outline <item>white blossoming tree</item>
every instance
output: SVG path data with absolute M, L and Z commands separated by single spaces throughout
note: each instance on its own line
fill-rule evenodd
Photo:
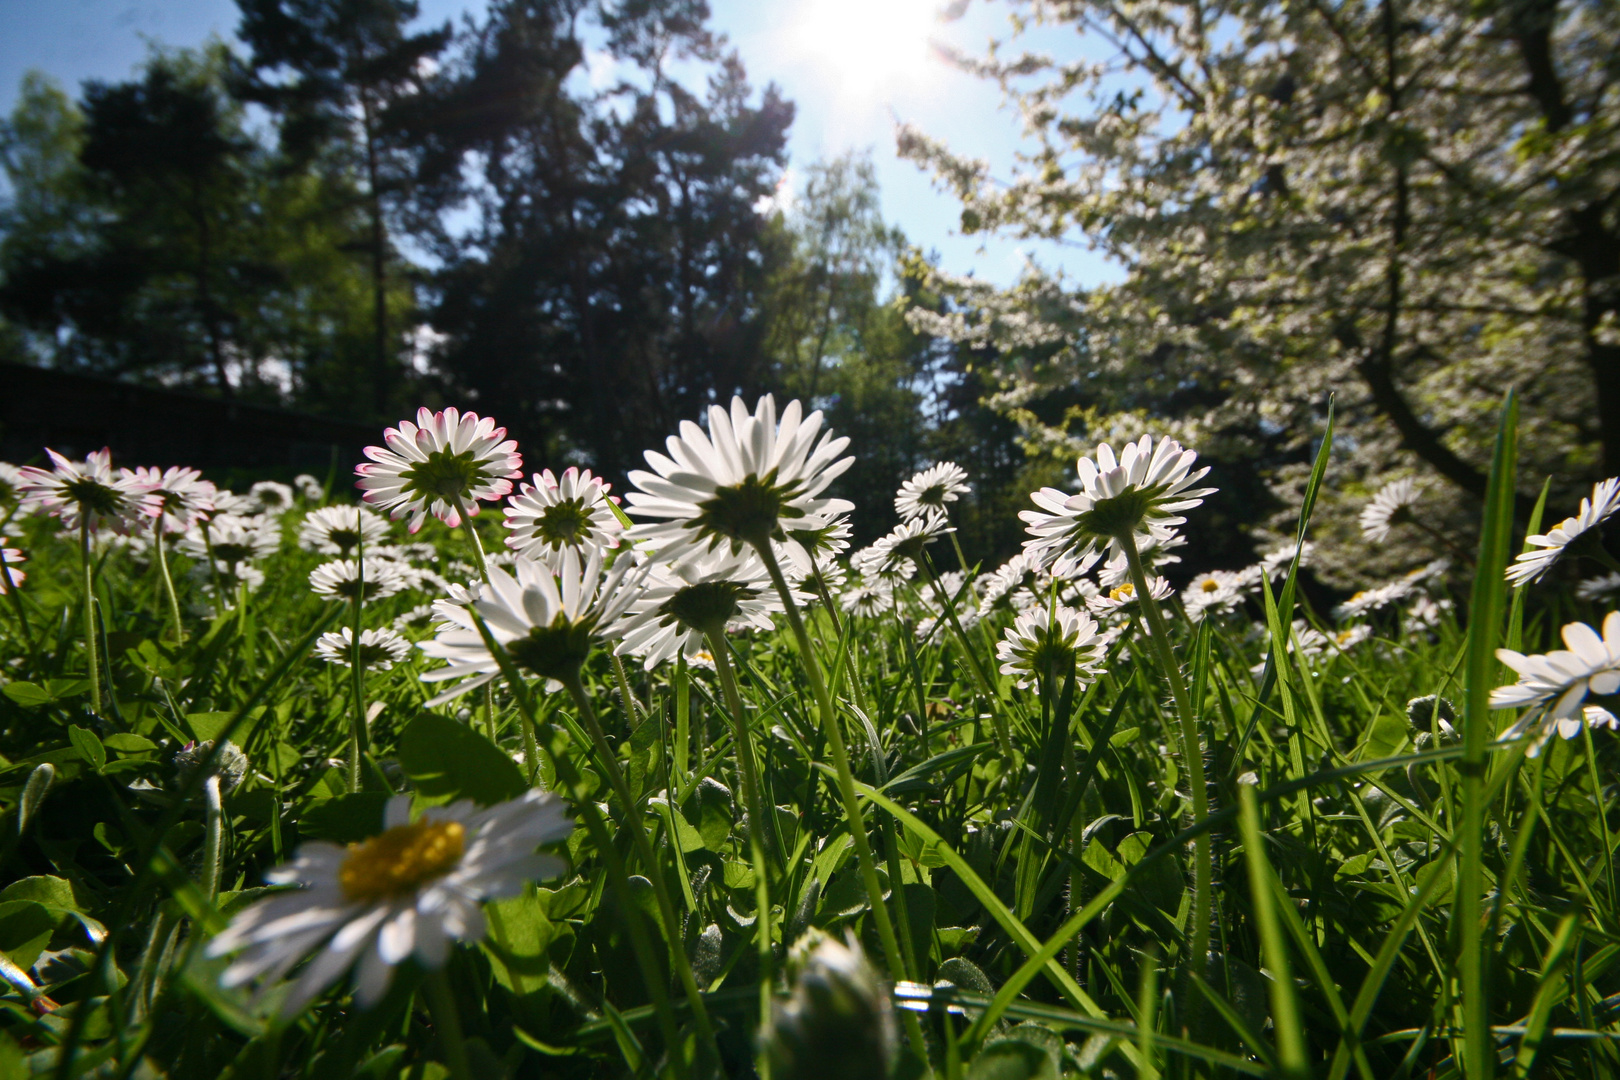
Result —
M 1111 435 L 1110 415 L 1148 410 L 1167 434 L 1194 439 L 1211 454 L 1275 452 L 1316 432 L 1312 411 L 1334 392 L 1352 467 L 1319 511 L 1320 538 L 1355 539 L 1352 516 L 1385 481 L 1415 469 L 1438 477 L 1426 512 L 1435 520 L 1467 522 L 1483 493 L 1495 406 L 1505 385 L 1522 389 L 1524 477 L 1553 474 L 1570 484 L 1620 472 L 1620 180 L 1612 58 L 1620 7 L 1541 0 L 1389 0 L 1359 5 L 1320 0 L 1291 5 L 1195 0 L 1033 0 L 1008 4 L 1015 20 L 1076 31 L 1067 55 L 1025 53 L 1016 33 L 985 58 L 961 61 L 998 86 L 1023 118 L 1030 147 L 1009 178 L 908 126 L 899 132 L 900 148 L 960 199 L 963 230 L 1090 242 L 1126 268 L 1122 283 L 1087 289 L 1037 270 L 1012 290 L 937 275 L 956 303 L 947 312 L 913 310 L 914 327 L 998 350 L 1006 389 L 1000 402 L 1026 423 L 1034 444 L 1072 455 Z M 1023 406 L 1043 390 L 1081 385 L 1094 397 L 1054 426 Z M 1348 542 L 1323 560 L 1328 571 L 1364 556 Z M 1273 474 L 1280 490 L 1298 486 L 1293 468 Z

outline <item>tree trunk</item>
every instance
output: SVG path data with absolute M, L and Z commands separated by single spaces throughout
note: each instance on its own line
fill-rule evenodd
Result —
M 387 239 L 379 181 L 380 172 L 376 142 L 374 108 L 369 93 L 362 91 L 361 100 L 368 185 L 368 208 L 370 216 L 370 232 L 369 249 L 373 282 L 373 403 L 378 416 L 388 414 L 394 374 L 388 344 L 386 277 Z

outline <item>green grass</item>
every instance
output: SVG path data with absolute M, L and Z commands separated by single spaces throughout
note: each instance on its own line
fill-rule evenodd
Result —
M 576 692 L 550 693 L 509 666 L 496 691 L 428 711 L 420 657 L 364 679 L 374 709 L 356 785 L 349 778 L 355 697 L 348 670 L 315 660 L 310 645 L 354 612 L 310 595 L 306 576 L 321 560 L 287 540 L 246 602 L 203 614 L 183 555 L 173 554 L 187 635 L 179 644 L 157 569 L 120 546 L 97 550 L 105 702 L 92 713 L 78 540 L 46 519 L 16 516 L 6 531 L 29 556 L 20 604 L 0 603 L 0 976 L 0 1077 L 448 1077 L 452 1066 L 479 1077 L 747 1076 L 761 1063 L 760 1012 L 797 986 L 791 946 L 812 928 L 858 941 L 894 991 L 817 1020 L 827 1054 L 893 999 L 894 1076 L 1263 1076 L 1295 1078 L 1620 1075 L 1620 937 L 1609 814 L 1619 750 L 1611 732 L 1551 743 L 1538 759 L 1494 736 L 1509 720 L 1486 709 L 1499 639 L 1549 648 L 1549 624 L 1503 590 L 1499 568 L 1512 554 L 1513 414 L 1508 406 L 1478 560 L 1489 569 L 1460 608 L 1476 618 L 1415 633 L 1384 611 L 1369 641 L 1309 657 L 1252 631 L 1325 620 L 1298 601 L 1294 578 L 1194 627 L 1169 603 L 1165 633 L 1184 703 L 1135 622 L 1094 686 L 1020 690 L 997 672 L 990 645 L 1010 618 L 916 637 L 909 620 L 805 613 L 803 630 L 727 638 L 746 726 L 736 726 L 718 673 L 669 665 L 651 673 L 593 655 Z M 489 936 L 453 952 L 442 983 L 407 964 L 378 1008 L 357 1010 L 344 983 L 289 1022 L 247 992 L 222 990 L 201 945 L 259 893 L 263 874 L 310 838 L 355 842 L 378 830 L 383 797 L 505 799 L 538 782 L 578 807 L 565 876 L 488 906 Z M 173 754 L 192 739 L 231 738 L 250 766 L 209 827 L 202 768 L 179 776 Z M 1209 962 L 1191 963 L 1197 851 L 1213 861 Z M 1457 703 L 1458 737 L 1409 722 L 1407 701 L 1435 693 Z M 1209 814 L 1194 813 L 1183 749 L 1188 719 L 1203 745 Z M 739 739 L 751 743 L 765 827 L 748 835 Z M 471 557 L 464 534 L 429 525 L 438 570 Z M 414 591 L 365 607 L 365 626 L 380 627 L 433 595 Z M 938 601 L 920 586 L 910 613 L 934 613 Z M 872 881 L 885 896 L 883 927 L 869 905 Z M 203 852 L 220 845 L 217 895 Z M 793 1077 L 828 1071 L 802 1056 Z

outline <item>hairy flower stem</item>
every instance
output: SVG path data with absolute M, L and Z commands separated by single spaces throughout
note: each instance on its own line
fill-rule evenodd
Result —
M 82 561 L 82 580 L 84 611 L 84 636 L 87 655 L 93 714 L 99 717 L 103 710 L 103 696 L 100 674 L 100 662 L 95 630 L 93 563 L 90 542 L 89 511 L 81 507 L 80 518 L 80 541 Z
M 759 993 L 762 1025 L 770 1015 L 773 986 L 774 955 L 772 949 L 771 909 L 768 880 L 769 867 L 765 854 L 767 823 L 750 733 L 722 625 L 705 631 L 731 718 L 734 739 L 749 817 L 749 843 L 756 884 L 756 940 L 760 966 Z
M 581 721 L 591 739 L 601 766 L 607 774 L 610 785 L 624 806 L 625 828 L 629 830 L 636 851 L 645 866 L 668 942 L 671 962 L 691 1007 L 701 1041 L 707 1046 L 715 1046 L 715 1036 L 688 958 L 680 940 L 679 927 L 663 870 L 649 839 L 638 807 L 612 748 L 607 742 L 591 701 L 576 669 L 561 679 L 578 706 Z
M 442 967 L 428 973 L 422 984 L 423 995 L 431 1014 L 445 1064 L 454 1080 L 473 1080 L 459 1016 L 446 969 Z
M 484 550 L 471 517 L 466 512 L 460 497 L 456 496 L 451 500 L 462 525 L 470 539 L 475 558 L 475 563 L 481 580 L 487 583 L 489 579 Z
M 768 540 L 752 544 L 759 553 L 780 597 L 820 714 L 838 781 L 838 790 L 845 812 L 863 882 L 886 960 L 893 978 L 910 980 L 912 976 L 883 900 L 875 863 L 855 787 L 855 783 L 838 717 L 796 602 Z M 920 1025 L 913 1013 L 906 1009 L 903 1018 L 913 1050 L 926 1058 L 926 1049 Z M 896 902 L 903 902 L 903 893 L 898 882 L 893 882 Z
M 1136 596 L 1145 614 L 1148 625 L 1147 638 L 1169 684 L 1180 722 L 1184 764 L 1190 785 L 1194 824 L 1201 824 L 1209 815 L 1207 783 L 1202 746 L 1196 716 L 1180 667 L 1171 649 L 1168 628 L 1161 610 L 1150 593 L 1142 560 L 1133 536 L 1127 532 L 1120 539 L 1128 564 Z M 1188 970 L 1201 978 L 1208 953 L 1209 936 L 1212 919 L 1212 897 L 1213 863 L 1210 837 L 1206 830 L 1194 839 L 1194 859 L 1192 924 L 1188 937 Z
M 185 634 L 176 592 L 166 554 L 165 531 L 160 517 L 154 526 L 154 541 L 160 573 L 165 589 L 175 633 L 176 643 L 184 643 Z
M 620 694 L 623 700 L 627 718 L 632 722 L 632 726 L 638 725 L 645 717 L 646 713 L 640 701 L 633 692 L 630 686 L 627 672 L 621 656 L 615 653 L 611 657 Z
M 361 791 L 361 763 L 366 741 L 366 711 L 364 693 L 364 673 L 361 637 L 363 622 L 363 603 L 365 583 L 362 542 L 356 549 L 357 580 L 355 593 L 352 600 L 351 687 L 353 702 L 347 784 L 350 793 Z
M 217 896 L 222 865 L 224 838 L 222 796 L 219 776 L 211 775 L 204 782 L 205 831 L 202 858 L 198 883 L 203 894 L 211 901 Z

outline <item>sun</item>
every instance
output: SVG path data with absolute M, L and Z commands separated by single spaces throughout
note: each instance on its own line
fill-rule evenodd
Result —
M 931 38 L 938 25 L 939 0 L 802 0 L 799 18 L 791 29 L 797 47 L 828 73 L 831 90 L 841 96 L 867 98 L 883 96 L 926 79 L 933 68 Z

